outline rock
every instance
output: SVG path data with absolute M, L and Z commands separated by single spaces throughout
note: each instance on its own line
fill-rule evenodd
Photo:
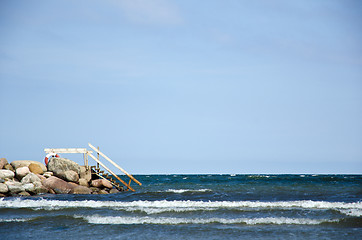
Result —
M 41 180 L 45 180 L 47 178 L 43 176 L 44 175 L 36 174 L 40 179 Z
M 75 171 L 71 170 L 66 170 L 68 171 L 65 171 L 59 174 L 58 176 L 63 179 L 69 182 L 78 182 L 79 178 L 79 176 Z
M 97 193 L 100 194 L 109 194 L 106 190 L 102 189 Z
M 1 193 L 0 192 L 0 197 L 6 197 L 6 195 Z
M 9 164 L 7 164 L 2 168 L 8 170 L 15 172 L 14 168 Z
M 42 168 L 37 164 L 33 163 L 31 163 L 31 165 L 30 163 L 28 167 L 30 171 L 31 172 L 37 174 L 43 174 L 44 172 Z
M 25 190 L 25 191 L 29 192 L 33 192 L 35 189 L 35 187 L 33 183 L 25 183 L 27 184 L 23 184 L 23 186 Z
M 21 192 L 17 194 L 20 196 L 31 196 L 28 192 L 24 191 Z
M 50 177 L 42 181 L 43 186 L 44 186 L 50 189 L 54 190 L 55 193 L 62 194 L 66 194 L 70 193 L 73 189 L 74 188 L 72 185 L 65 181 L 59 178 L 54 176 L 50 176 Z
M 0 169 L 3 169 L 6 164 L 8 164 L 8 162 L 6 158 L 0 158 Z
M 41 182 L 41 180 L 36 174 L 32 173 L 28 173 L 25 177 L 22 178 L 21 183 L 24 184 L 30 183 Z
M 13 171 L 4 169 L 1 169 L 0 172 L 0 179 L 4 179 L 6 178 L 13 179 L 15 175 L 15 173 Z
M 7 193 L 9 190 L 6 184 L 2 183 L 0 183 L 0 193 Z
M 98 192 L 100 189 L 96 187 L 89 187 L 92 191 L 93 192 Z
M 43 171 L 44 172 L 48 171 L 47 170 L 47 169 L 44 164 L 41 163 L 36 161 L 26 160 L 19 160 L 11 162 L 11 166 L 15 169 L 22 167 L 27 167 L 32 163 L 39 165 Z
M 71 193 L 76 194 L 91 194 L 92 192 L 92 190 L 87 187 L 78 185 L 76 185 L 75 187 L 74 185 L 74 189 L 71 192 Z
M 105 187 L 107 188 L 111 188 L 109 189 L 113 188 L 113 186 L 108 180 L 104 179 L 95 179 L 97 180 L 92 180 L 91 182 L 91 186 L 99 188 Z
M 110 189 L 114 187 L 113 186 L 110 181 L 106 180 L 107 179 L 102 179 L 102 185 L 105 187 Z
M 18 193 L 24 191 L 25 191 L 25 190 L 22 184 L 18 182 L 12 181 L 8 181 L 4 183 L 6 184 L 8 188 L 11 193 Z
M 39 194 L 46 193 L 50 190 L 49 189 L 43 186 L 41 182 L 35 182 L 33 183 L 34 185 L 34 189 L 33 193 L 35 194 Z
M 24 177 L 29 173 L 30 173 L 30 171 L 28 167 L 20 167 L 16 169 L 16 177 L 20 180 Z
M 87 180 L 83 178 L 80 178 L 78 182 L 79 182 L 79 185 L 83 186 L 88 187 L 89 185 Z
M 72 170 L 78 174 L 80 173 L 80 165 L 68 159 L 64 158 L 51 158 L 47 166 L 48 166 L 48 170 L 53 172 L 55 176 L 61 177 L 60 176 L 64 171 Z
M 103 186 L 102 179 L 95 179 L 97 180 L 92 180 L 91 182 L 91 186 L 98 188 L 102 187 Z
M 92 177 L 91 173 L 91 169 L 89 167 L 88 169 L 84 166 L 80 166 L 80 178 L 84 178 L 83 179 L 87 180 L 88 183 L 90 181 Z
M 53 176 L 53 172 L 45 172 L 43 175 L 44 177 L 49 178 L 51 176 Z
M 114 188 L 110 190 L 109 193 L 111 194 L 115 193 L 119 193 L 120 191 Z

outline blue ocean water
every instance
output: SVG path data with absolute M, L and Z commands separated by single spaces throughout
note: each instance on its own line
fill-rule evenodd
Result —
M 17 198 L 0 198 L 0 239 L 111 239 L 362 239 L 362 175 L 140 175 L 135 177 L 143 183 L 143 186 L 133 185 L 137 191 L 105 195 L 47 195 Z

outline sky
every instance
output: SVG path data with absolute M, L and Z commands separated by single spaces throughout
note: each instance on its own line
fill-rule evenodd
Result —
M 173 0 L 101 0 L 58 1 L 48 0 L 0 0 L 0 157 L 5 157 L 10 162 L 16 160 L 32 160 L 44 162 L 44 148 L 88 148 L 88 143 L 99 146 L 101 151 L 127 171 L 134 174 L 205 174 L 212 173 L 260 174 L 305 173 L 314 174 L 333 173 L 362 174 L 362 2 L 357 0 L 307 0 L 303 1 L 267 0 L 246 1 L 242 0 Z M 82 154 L 64 154 L 63 156 L 82 164 Z

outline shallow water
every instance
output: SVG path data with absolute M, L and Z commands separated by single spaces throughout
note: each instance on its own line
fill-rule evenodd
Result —
M 362 175 L 143 175 L 135 177 L 142 182 L 142 186 L 133 185 L 137 192 L 129 192 L 107 195 L 47 195 L 19 198 L 0 198 L 0 239 L 38 238 L 55 239 L 68 239 L 73 236 L 79 239 L 97 238 L 108 239 L 270 239 L 361 239 L 362 233 Z

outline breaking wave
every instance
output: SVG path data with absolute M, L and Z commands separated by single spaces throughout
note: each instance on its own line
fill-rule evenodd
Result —
M 126 217 L 98 216 L 74 216 L 74 217 L 83 219 L 92 224 L 122 224 L 126 225 L 135 224 L 150 224 L 167 225 L 190 224 L 241 224 L 254 225 L 265 224 L 282 225 L 286 224 L 295 225 L 315 225 L 325 223 L 337 222 L 340 220 L 336 220 L 320 219 L 320 220 L 304 218 L 289 218 L 281 217 L 277 218 L 273 217 L 261 218 L 238 218 L 234 219 L 218 218 L 185 218 L 163 217 Z
M 5 200 L 0 198 L 0 208 L 30 208 L 36 210 L 53 210 L 73 208 L 107 208 L 115 210 L 130 211 L 140 211 L 151 214 L 166 212 L 180 212 L 203 211 L 231 210 L 248 211 L 257 211 L 265 209 L 287 210 L 290 209 L 313 209 L 336 210 L 345 215 L 359 217 L 362 215 L 362 202 L 355 202 L 351 203 L 339 202 L 313 201 L 309 200 L 297 201 L 280 201 L 272 202 L 250 201 L 210 201 L 206 202 L 202 201 L 169 201 L 165 200 L 155 201 L 134 201 L 130 202 L 116 201 L 97 201 L 93 200 L 77 201 L 49 200 L 44 199 L 36 200 L 24 200 L 20 199 Z

